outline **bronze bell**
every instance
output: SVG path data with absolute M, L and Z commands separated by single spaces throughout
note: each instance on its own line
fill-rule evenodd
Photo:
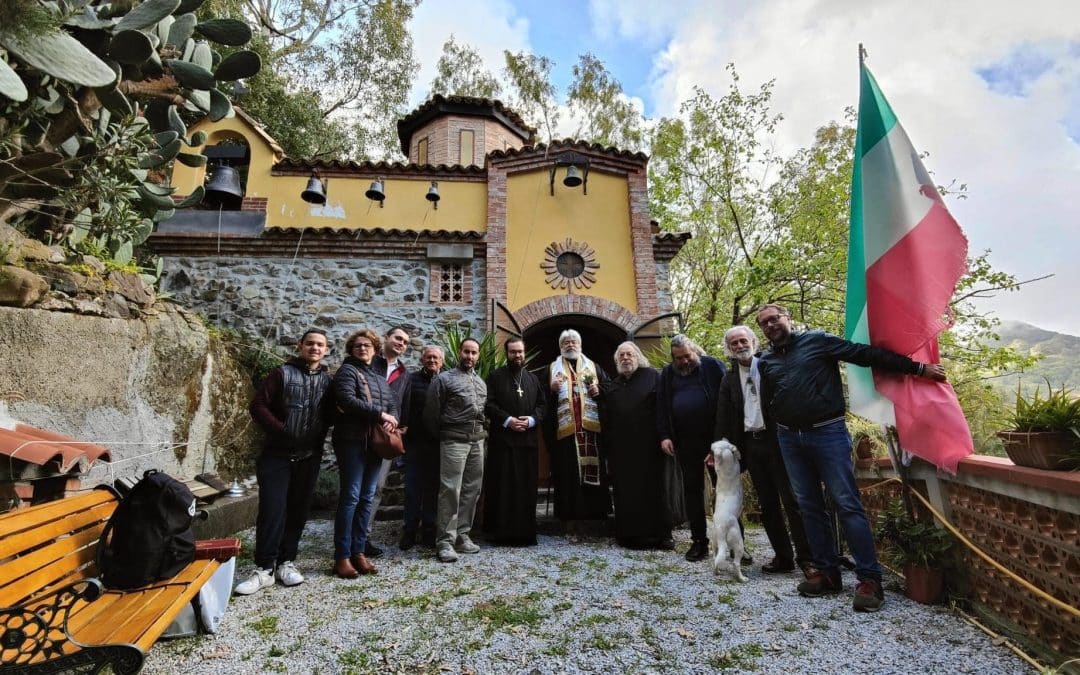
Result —
M 241 207 L 244 193 L 241 186 L 239 174 L 236 169 L 228 165 L 221 164 L 214 167 L 205 185 L 205 194 L 203 200 L 205 204 L 226 210 L 237 210 Z
M 381 178 L 371 182 L 369 189 L 365 192 L 365 196 L 370 200 L 379 202 L 381 208 L 385 199 L 385 196 L 383 182 Z
M 581 185 L 583 181 L 581 171 L 574 165 L 569 165 L 567 168 L 566 175 L 563 181 L 564 186 L 571 188 L 575 188 Z
M 321 205 L 326 203 L 326 196 L 325 187 L 322 181 L 318 177 L 314 172 L 309 179 L 307 186 L 301 193 L 301 198 L 305 201 L 314 204 Z
M 427 200 L 433 203 L 433 207 L 437 210 L 439 200 L 441 199 L 438 188 L 438 184 L 436 181 L 432 181 L 429 189 L 426 195 Z

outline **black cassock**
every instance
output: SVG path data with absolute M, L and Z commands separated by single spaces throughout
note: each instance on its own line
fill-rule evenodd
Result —
M 619 375 L 607 382 L 602 408 L 603 434 L 610 471 L 613 475 L 616 538 L 624 545 L 654 546 L 671 537 L 671 518 L 665 497 L 663 481 L 666 457 L 661 450 L 656 424 L 656 401 L 659 372 L 644 366 L 635 371 L 628 380 Z
M 546 409 L 546 398 L 536 377 L 524 368 L 515 372 L 507 366 L 492 372 L 487 381 L 488 396 L 485 411 L 490 421 L 490 432 L 484 478 L 484 499 L 483 522 L 486 536 L 496 543 L 527 545 L 536 544 L 536 516 L 538 460 L 538 438 Z M 535 426 L 524 432 L 511 431 L 504 426 L 507 418 L 531 416 L 537 421 Z

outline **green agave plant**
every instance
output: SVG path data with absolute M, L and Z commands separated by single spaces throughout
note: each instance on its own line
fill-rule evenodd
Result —
M 1074 395 L 1072 390 L 1063 386 L 1055 391 L 1047 379 L 1048 394 L 1046 398 L 1042 397 L 1040 389 L 1036 389 L 1031 398 L 1024 398 L 1018 386 L 1015 409 L 1011 417 L 1011 424 L 1015 430 L 1025 432 L 1067 432 L 1080 433 L 1080 399 Z
M 473 335 L 471 329 L 464 329 L 457 323 L 444 326 L 437 335 L 436 341 L 445 351 L 445 367 L 448 369 L 457 367 L 458 361 L 458 356 L 462 342 L 466 339 L 471 338 L 480 341 L 480 355 L 476 370 L 479 376 L 485 380 L 492 372 L 506 364 L 506 358 L 503 342 L 498 339 L 495 333 L 488 332 L 478 335 Z M 526 353 L 525 362 L 527 367 L 536 357 L 536 351 L 530 351 Z

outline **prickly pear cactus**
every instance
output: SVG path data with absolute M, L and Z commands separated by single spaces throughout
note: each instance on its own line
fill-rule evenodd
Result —
M 141 261 L 152 275 L 154 262 L 140 257 L 140 247 L 158 222 L 202 200 L 202 189 L 174 204 L 173 189 L 164 182 L 171 162 L 178 161 L 191 167 L 206 164 L 205 156 L 184 150 L 202 145 L 206 135 L 199 133 L 189 137 L 186 122 L 207 115 L 216 121 L 233 115 L 231 100 L 218 84 L 254 76 L 262 66 L 256 53 L 240 49 L 223 58 L 214 45 L 243 46 L 253 35 L 246 23 L 230 19 L 199 20 L 195 13 L 204 0 L 0 0 L 0 222 L 9 222 L 50 242 L 60 241 L 73 253 L 92 253 L 123 267 Z

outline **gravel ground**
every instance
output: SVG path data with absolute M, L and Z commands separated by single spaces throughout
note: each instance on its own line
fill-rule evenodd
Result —
M 687 563 L 680 554 L 689 546 L 687 530 L 676 532 L 677 552 L 623 550 L 608 540 L 542 536 L 537 547 L 518 549 L 488 547 L 451 565 L 435 562 L 430 548 L 418 547 L 406 553 L 387 546 L 387 555 L 377 561 L 379 575 L 344 581 L 329 575 L 333 522 L 320 520 L 308 523 L 297 564 L 308 580 L 295 588 L 276 586 L 249 597 L 234 597 L 218 634 L 158 643 L 149 655 L 144 673 L 309 673 L 426 672 L 495 673 L 758 672 L 841 673 L 1019 673 L 1031 671 L 1021 659 L 943 608 L 925 607 L 904 598 L 894 580 L 886 582 L 886 606 L 876 614 L 855 614 L 851 609 L 852 574 L 845 574 L 845 594 L 821 599 L 803 599 L 794 591 L 799 575 L 763 576 L 759 564 L 772 555 L 762 529 L 747 529 L 749 543 L 757 558 L 745 584 L 712 575 L 707 562 Z M 397 523 L 376 523 L 376 543 L 397 542 Z M 238 578 L 246 577 L 253 567 L 248 557 L 238 567 Z M 254 537 L 252 529 L 242 534 L 248 552 Z

